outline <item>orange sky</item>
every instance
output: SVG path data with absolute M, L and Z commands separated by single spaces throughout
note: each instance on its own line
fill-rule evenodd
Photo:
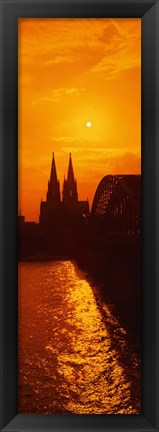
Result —
M 19 176 L 19 208 L 28 220 L 34 220 L 38 221 L 40 200 L 45 199 L 53 151 L 55 156 L 58 177 L 62 192 L 63 178 L 67 173 L 69 153 L 72 152 L 73 165 L 78 187 L 79 200 L 88 198 L 91 205 L 94 194 L 99 182 L 104 175 L 109 174 L 140 173 L 141 125 L 140 75 L 141 71 L 140 63 L 141 33 L 141 19 L 57 19 L 52 19 L 19 19 L 18 55 L 19 71 Z M 85 124 L 88 120 L 93 124 L 89 129 Z

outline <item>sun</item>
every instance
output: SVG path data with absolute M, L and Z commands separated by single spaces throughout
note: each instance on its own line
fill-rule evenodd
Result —
M 93 124 L 89 121 L 88 122 L 87 120 L 86 125 L 89 129 L 92 125 Z

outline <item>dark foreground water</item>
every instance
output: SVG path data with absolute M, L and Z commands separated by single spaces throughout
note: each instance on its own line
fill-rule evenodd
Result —
M 140 368 L 137 356 L 128 340 L 125 330 L 115 316 L 112 305 L 104 303 L 99 294 L 101 288 L 90 284 L 88 276 L 85 272 L 79 270 L 74 261 L 54 261 L 43 263 L 19 263 L 19 403 L 19 413 L 66 414 L 140 414 L 141 410 L 140 379 Z

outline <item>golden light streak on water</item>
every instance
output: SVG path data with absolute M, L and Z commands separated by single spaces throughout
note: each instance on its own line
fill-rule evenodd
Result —
M 129 366 L 129 356 L 127 344 L 125 338 L 125 332 L 111 312 L 109 305 L 99 304 L 95 296 L 95 287 L 91 286 L 84 272 L 79 271 L 74 262 L 66 261 L 57 262 L 25 264 L 19 264 L 19 413 L 65 413 L 88 414 L 140 414 L 140 400 L 133 395 L 133 379 L 139 379 L 139 367 L 134 353 L 130 353 L 134 360 Z M 117 342 L 114 347 L 114 336 Z

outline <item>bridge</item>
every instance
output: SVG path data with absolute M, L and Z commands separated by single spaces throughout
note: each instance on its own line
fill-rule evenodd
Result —
M 140 217 L 141 187 L 141 175 L 107 175 L 101 179 L 96 191 L 92 206 L 90 217 L 83 217 L 83 209 L 76 219 L 73 211 L 71 225 L 67 224 L 64 218 L 65 214 L 59 213 L 59 218 L 55 218 L 55 224 L 53 233 L 57 232 L 57 237 L 52 242 L 52 237 L 46 237 L 42 230 L 40 224 L 29 225 L 20 219 L 21 224 L 20 229 L 20 257 L 25 260 L 72 259 L 76 259 L 78 266 L 84 269 L 101 286 L 105 287 L 105 295 L 115 302 L 129 302 L 132 306 L 132 302 L 139 306 L 140 290 L 141 254 L 140 241 Z M 63 229 L 61 229 L 63 220 L 65 222 Z
M 109 241 L 136 241 L 140 239 L 141 200 L 141 175 L 105 175 L 100 182 L 95 193 L 90 216 L 90 229 L 92 237 Z
M 89 220 L 89 233 L 87 241 L 83 244 L 83 256 L 79 256 L 77 261 L 80 267 L 88 271 L 97 282 L 102 283 L 103 289 L 107 299 L 109 298 L 114 301 L 130 304 L 129 313 L 135 310 L 137 316 L 140 305 L 140 288 L 141 258 L 140 233 L 141 203 L 141 175 L 106 175 L 100 182 L 95 193 Z M 85 255 L 88 250 L 87 257 Z

